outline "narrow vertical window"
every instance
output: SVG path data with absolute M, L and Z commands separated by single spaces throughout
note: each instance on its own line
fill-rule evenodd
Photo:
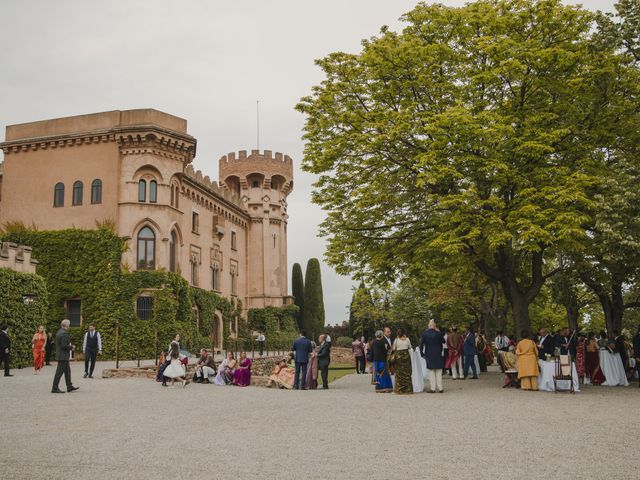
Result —
M 199 214 L 195 212 L 192 212 L 192 232 L 197 233 L 198 233 L 199 225 Z
M 170 237 L 169 244 L 169 268 L 171 272 L 176 272 L 176 262 L 177 236 L 175 230 L 172 230 Z
M 153 181 L 150 181 L 149 190 L 149 201 L 152 203 L 157 203 L 157 183 L 155 180 L 151 180 Z
M 91 195 L 91 203 L 94 204 L 101 204 L 102 202 L 102 183 L 100 179 L 96 179 L 92 182 Z
M 231 234 L 231 249 L 233 250 L 237 250 L 237 235 L 235 231 L 232 231 Z
M 83 183 L 80 181 L 76 181 L 73 185 L 72 205 L 82 205 L 83 199 Z
M 146 202 L 146 181 L 144 180 L 140 180 L 138 184 L 138 201 L 141 202 Z
M 139 270 L 151 270 L 155 269 L 155 235 L 149 227 L 143 227 L 138 234 L 138 253 L 137 257 Z
M 54 188 L 54 207 L 60 207 L 64 206 L 64 193 L 65 187 L 63 183 L 57 183 Z
M 175 206 L 174 201 L 174 189 L 175 191 L 174 185 L 171 185 L 171 193 L 170 204 L 173 208 Z

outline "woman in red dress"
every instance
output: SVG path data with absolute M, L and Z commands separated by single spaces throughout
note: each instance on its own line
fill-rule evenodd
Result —
M 586 339 L 583 333 L 578 334 L 578 339 L 576 347 L 576 356 L 575 360 L 577 373 L 578 374 L 579 382 L 582 383 L 585 376 L 585 369 Z
M 39 326 L 38 331 L 34 335 L 32 339 L 32 350 L 34 361 L 35 375 L 39 374 L 44 365 L 44 360 L 46 337 L 44 326 Z
M 589 376 L 592 385 L 599 385 L 605 382 L 606 380 L 600 366 L 599 349 L 594 333 L 590 333 L 586 345 L 585 362 L 586 372 Z

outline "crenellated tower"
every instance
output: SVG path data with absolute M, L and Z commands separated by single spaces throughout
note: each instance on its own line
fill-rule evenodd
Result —
M 258 308 L 268 306 L 281 306 L 289 303 L 287 276 L 288 272 L 287 259 L 287 197 L 293 188 L 293 162 L 289 156 L 267 150 L 262 153 L 258 150 L 252 150 L 250 155 L 245 151 L 230 153 L 219 160 L 220 185 L 242 201 L 251 219 L 248 232 L 247 249 L 248 274 L 246 279 L 247 285 L 247 308 Z

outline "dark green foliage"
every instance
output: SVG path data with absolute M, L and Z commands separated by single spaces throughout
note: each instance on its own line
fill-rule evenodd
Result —
M 351 346 L 352 340 L 350 337 L 344 336 L 339 336 L 335 341 L 334 345 L 337 347 L 350 348 Z
M 48 301 L 48 295 L 44 280 L 41 276 L 37 275 L 17 272 L 2 268 L 0 272 L 0 324 L 5 323 L 9 326 L 9 335 L 12 340 L 12 367 L 24 367 L 32 364 L 33 360 L 31 350 L 31 340 L 38 326 L 45 323 Z M 34 300 L 30 305 L 24 305 L 23 295 L 32 295 Z
M 247 324 L 249 329 L 264 332 L 266 339 L 266 345 L 268 350 L 286 350 L 290 348 L 292 343 L 298 335 L 298 327 L 295 318 L 298 313 L 298 308 L 295 304 L 283 307 L 269 307 L 258 309 L 249 309 L 247 316 L 248 320 Z
M 319 333 L 323 332 L 325 323 L 325 315 L 321 277 L 320 264 L 317 258 L 311 258 L 308 262 L 305 274 L 303 325 L 309 335 L 315 338 Z
M 295 318 L 299 329 L 303 329 L 304 301 L 304 281 L 301 267 L 299 263 L 294 263 L 292 270 L 292 294 L 295 300 L 295 305 L 297 305 L 299 310 Z

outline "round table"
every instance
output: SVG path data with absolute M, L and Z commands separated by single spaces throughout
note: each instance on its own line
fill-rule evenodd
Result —
M 555 361 L 547 361 L 539 360 L 540 373 L 538 377 L 538 389 L 544 391 L 555 391 L 554 378 L 556 370 L 556 365 Z M 579 381 L 574 361 L 572 363 L 573 388 L 575 392 L 579 392 Z M 569 389 L 568 380 L 557 380 L 562 388 Z
M 601 385 L 608 386 L 628 386 L 628 383 L 625 371 L 619 353 L 612 353 L 607 350 L 599 350 L 600 366 L 606 381 Z M 585 377 L 585 384 L 590 384 L 588 377 Z

